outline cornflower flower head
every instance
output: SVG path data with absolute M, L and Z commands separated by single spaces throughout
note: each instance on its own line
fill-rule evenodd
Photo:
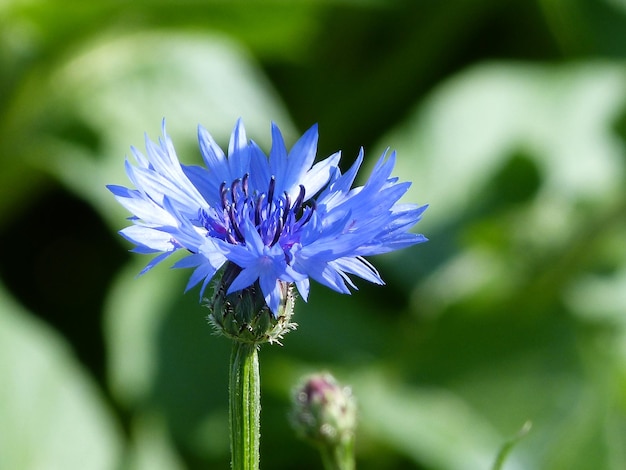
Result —
M 135 189 L 114 185 L 107 186 L 118 201 L 132 213 L 132 225 L 119 232 L 135 245 L 134 252 L 156 254 L 140 274 L 144 273 L 177 251 L 188 254 L 173 265 L 177 268 L 194 268 L 185 290 L 201 283 L 200 298 L 211 280 L 222 267 L 228 282 L 221 287 L 225 296 L 255 288 L 273 317 L 277 317 L 284 307 L 286 294 L 295 286 L 303 300 L 308 300 L 310 278 L 341 293 L 350 293 L 349 287 L 356 288 L 350 277 L 354 275 L 377 284 L 384 284 L 379 273 L 364 257 L 384 253 L 426 241 L 425 236 L 408 232 L 420 219 L 427 206 L 397 203 L 411 184 L 391 176 L 396 154 L 382 154 L 364 186 L 352 187 L 364 157 L 362 148 L 352 167 L 343 174 L 339 167 L 340 151 L 315 164 L 318 136 L 317 126 L 310 127 L 288 152 L 280 130 L 274 123 L 271 127 L 272 143 L 268 157 L 255 142 L 247 140 L 243 122 L 238 120 L 231 135 L 227 156 L 203 127 L 198 128 L 199 145 L 205 166 L 181 165 L 163 124 L 163 135 L 156 144 L 146 136 L 146 156 L 133 147 L 134 165 L 126 159 L 126 172 Z

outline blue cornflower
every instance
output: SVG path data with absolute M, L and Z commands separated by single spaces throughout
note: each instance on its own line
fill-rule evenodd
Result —
M 220 268 L 229 263 L 238 267 L 227 294 L 248 288 L 257 282 L 267 305 L 274 314 L 278 312 L 284 291 L 284 283 L 295 284 L 302 298 L 308 298 L 310 278 L 341 293 L 350 293 L 349 287 L 356 288 L 348 275 L 355 275 L 377 284 L 384 284 L 379 273 L 364 257 L 391 251 L 426 241 L 425 236 L 407 232 L 420 218 L 427 206 L 397 203 L 411 184 L 390 176 L 395 162 L 395 152 L 381 156 L 364 186 L 351 188 L 363 159 L 362 148 L 353 166 L 343 175 L 339 168 L 340 151 L 315 164 L 318 137 L 317 126 L 310 127 L 288 153 L 279 128 L 272 123 L 272 145 L 268 158 L 255 142 L 247 140 L 242 120 L 238 120 L 231 135 L 227 156 L 203 127 L 198 130 L 199 146 L 206 167 L 181 165 L 163 124 L 163 136 L 157 144 L 146 138 L 147 157 L 132 147 L 135 165 L 126 160 L 126 172 L 135 189 L 112 185 L 108 187 L 120 203 L 133 214 L 132 224 L 119 233 L 136 245 L 133 252 L 159 254 L 142 270 L 141 275 L 175 252 L 183 249 L 188 254 L 173 265 L 178 268 L 195 268 L 185 290 L 201 283 L 200 296 Z

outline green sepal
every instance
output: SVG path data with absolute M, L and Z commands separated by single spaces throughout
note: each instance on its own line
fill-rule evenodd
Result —
M 211 311 L 208 317 L 218 333 L 236 341 L 253 344 L 270 343 L 279 343 L 286 333 L 296 328 L 297 324 L 291 322 L 296 296 L 293 284 L 279 281 L 281 290 L 281 304 L 277 314 L 272 313 L 267 305 L 258 281 L 245 289 L 228 294 L 228 289 L 241 270 L 238 266 L 228 263 L 220 279 L 216 285 L 213 296 L 207 305 Z

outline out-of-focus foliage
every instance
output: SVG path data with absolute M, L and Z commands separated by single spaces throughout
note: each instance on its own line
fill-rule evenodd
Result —
M 227 390 L 228 341 L 213 335 L 196 292 L 182 295 L 187 273 L 160 267 L 141 279 L 135 277 L 147 259 L 126 253 L 128 246 L 116 233 L 127 216 L 103 185 L 127 183 L 122 164 L 130 144 L 142 148 L 144 132 L 157 139 L 163 117 L 183 162 L 199 161 L 194 129 L 200 122 L 224 145 L 237 117 L 243 116 L 249 135 L 267 149 L 270 121 L 276 121 L 292 144 L 298 132 L 319 121 L 321 157 L 342 148 L 347 166 L 363 144 L 370 167 L 388 145 L 399 152 L 396 174 L 414 182 L 406 201 L 431 204 L 418 228 L 431 242 L 374 260 L 388 285 L 380 287 L 359 283 L 360 291 L 345 297 L 316 285 L 295 311 L 299 329 L 285 337 L 284 345 L 261 348 L 263 468 L 321 468 L 315 452 L 293 436 L 287 418 L 291 387 L 306 373 L 326 368 L 352 387 L 359 404 L 358 467 L 365 469 L 488 469 L 502 447 L 529 420 L 533 429 L 510 452 L 503 469 L 623 469 L 626 459 L 626 3 L 616 0 L 275 1 L 155 2 L 13 0 L 0 3 L 0 393 L 0 469 L 187 469 L 228 467 Z

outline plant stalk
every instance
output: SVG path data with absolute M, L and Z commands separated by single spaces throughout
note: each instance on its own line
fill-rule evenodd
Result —
M 324 445 L 320 445 L 319 448 L 323 464 L 325 470 L 355 470 L 354 447 L 354 439 L 350 438 L 334 446 Z
M 234 341 L 231 356 L 229 387 L 229 399 L 230 403 L 229 420 L 231 436 L 231 470 L 258 470 L 260 457 L 259 447 L 260 441 L 260 380 L 258 354 L 258 348 L 256 344 Z

